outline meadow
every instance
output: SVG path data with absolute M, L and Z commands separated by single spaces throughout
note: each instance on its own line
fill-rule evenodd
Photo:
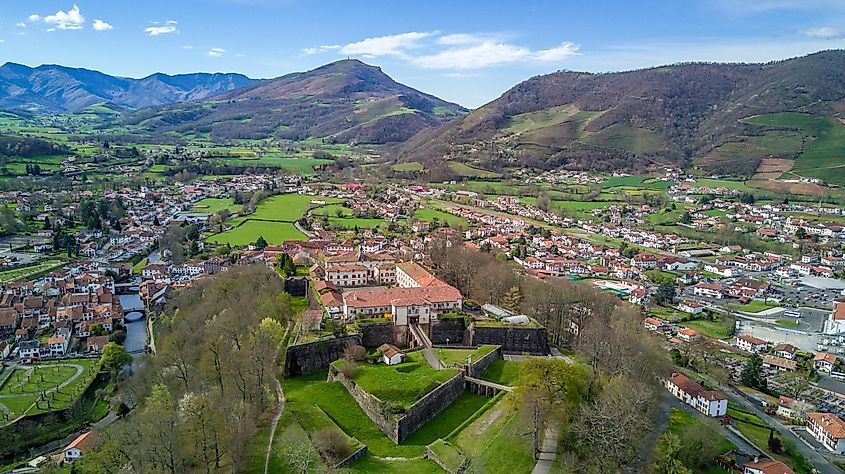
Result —
M 286 240 L 304 240 L 306 236 L 302 233 L 291 223 L 287 222 L 268 221 L 260 220 L 248 219 L 241 222 L 241 224 L 233 228 L 211 236 L 206 239 L 209 242 L 219 244 L 228 244 L 234 246 L 244 246 L 254 242 L 261 236 L 270 244 L 279 244 Z

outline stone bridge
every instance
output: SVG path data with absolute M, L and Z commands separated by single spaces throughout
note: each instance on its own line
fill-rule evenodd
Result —
M 507 386 L 492 382 L 467 376 L 464 377 L 465 384 L 465 388 L 473 393 L 489 397 L 493 397 L 500 392 L 504 391 L 509 392 L 513 392 L 513 387 Z

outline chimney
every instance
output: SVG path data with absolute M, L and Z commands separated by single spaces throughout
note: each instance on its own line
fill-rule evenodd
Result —
M 759 456 L 755 455 L 754 457 L 754 461 L 752 462 L 757 463 L 759 462 Z

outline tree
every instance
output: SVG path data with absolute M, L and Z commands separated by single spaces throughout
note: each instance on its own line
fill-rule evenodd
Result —
M 342 461 L 352 453 L 352 448 L 349 444 L 346 435 L 336 428 L 323 428 L 314 435 L 314 443 L 321 453 L 334 463 Z
M 685 224 L 690 224 L 692 223 L 692 219 L 691 215 L 688 211 L 684 211 L 681 216 L 680 219 L 680 223 Z
M 807 234 L 806 230 L 802 227 L 800 227 L 796 230 L 795 235 L 795 237 L 800 240 L 804 240 L 806 238 Z
M 767 382 L 763 372 L 763 360 L 761 356 L 755 353 L 748 360 L 741 373 L 740 381 L 745 386 L 763 391 L 767 390 Z
M 522 301 L 522 295 L 520 290 L 518 286 L 512 286 L 507 292 L 504 296 L 502 302 L 504 308 L 513 313 L 519 313 Z
M 365 360 L 367 356 L 367 349 L 360 345 L 350 345 L 345 348 L 344 353 L 344 359 L 354 362 L 361 362 Z
M 740 196 L 739 200 L 741 203 L 748 204 L 752 204 L 756 201 L 753 195 L 749 193 L 744 193 Z
M 665 281 L 659 285 L 655 293 L 655 302 L 662 305 L 667 304 L 672 304 L 674 300 L 676 293 L 676 289 L 674 283 L 670 281 Z
M 259 236 L 254 245 L 257 249 L 262 250 L 267 246 L 267 242 L 264 238 L 263 236 Z
M 693 471 L 685 466 L 683 462 L 678 458 L 678 454 L 681 449 L 681 441 L 679 437 L 673 433 L 669 432 L 662 436 L 654 453 L 655 460 L 653 464 L 647 471 L 652 474 L 692 474 Z
M 797 371 L 793 371 L 784 374 L 779 377 L 778 380 L 782 389 L 787 396 L 794 399 L 800 399 L 811 387 L 810 380 L 808 374 Z
M 108 342 L 102 350 L 101 362 L 103 367 L 115 374 L 132 361 L 132 356 L 121 346 L 114 342 Z

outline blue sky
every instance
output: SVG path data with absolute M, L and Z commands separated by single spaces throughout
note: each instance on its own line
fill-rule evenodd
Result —
M 308 69 L 349 56 L 374 64 L 402 83 L 470 107 L 480 106 L 529 76 L 565 69 L 597 72 L 623 70 L 684 61 L 769 61 L 826 49 L 845 48 L 845 0 L 739 0 L 535 1 L 450 1 L 188 0 L 4 0 L 0 2 L 0 61 L 14 61 L 32 66 L 48 63 L 96 69 L 110 74 L 139 77 L 156 72 L 240 72 L 253 77 L 265 78 Z

